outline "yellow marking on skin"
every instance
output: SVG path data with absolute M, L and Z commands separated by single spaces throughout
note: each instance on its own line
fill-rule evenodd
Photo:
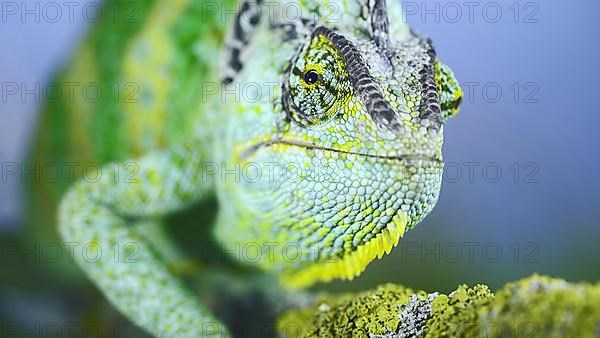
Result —
M 293 223 L 291 229 L 296 230 L 300 230 L 305 229 L 315 222 L 314 216 L 310 218 L 308 218 L 297 223 Z
M 352 208 L 351 207 L 347 207 L 341 210 L 336 213 L 336 217 L 340 218 L 340 219 L 344 217 L 350 212 Z M 340 221 L 341 223 L 341 220 Z
M 145 25 L 136 35 L 129 44 L 122 66 L 124 76 L 123 83 L 119 84 L 124 113 L 124 122 L 128 131 L 134 152 L 140 153 L 147 149 L 164 146 L 164 127 L 167 117 L 168 97 L 171 85 L 176 80 L 172 76 L 170 67 L 173 59 L 174 49 L 169 31 L 183 12 L 187 7 L 189 0 L 171 0 L 167 1 L 161 1 L 152 8 Z M 125 88 L 128 83 L 134 84 L 129 88 Z M 134 87 L 137 92 L 132 96 Z
M 389 253 L 398 243 L 404 233 L 408 218 L 403 212 L 398 212 L 392 219 L 389 225 L 367 243 L 360 246 L 353 251 L 345 254 L 342 258 L 315 263 L 299 270 L 282 274 L 280 278 L 282 282 L 289 287 L 293 288 L 297 288 L 309 286 L 319 281 L 326 282 L 336 278 L 351 280 L 360 274 L 373 259 L 382 257 L 384 253 Z
M 69 109 L 68 117 L 71 128 L 68 128 L 70 139 L 69 144 L 74 145 L 75 153 L 72 155 L 79 160 L 84 161 L 93 159 L 93 147 L 92 142 L 93 138 L 90 138 L 89 131 L 90 122 L 96 112 L 93 110 L 97 105 L 91 104 L 84 99 L 84 95 L 80 95 L 74 94 L 72 105 L 68 105 Z M 99 83 L 94 54 L 91 46 L 88 41 L 80 49 L 77 54 L 77 57 L 73 59 L 73 63 L 65 75 L 65 82 L 78 83 Z M 75 90 L 82 90 L 82 87 L 75 87 Z M 100 88 L 106 92 L 110 88 Z M 63 96 L 65 94 L 63 87 Z M 108 92 L 103 95 L 109 95 Z
M 150 184 L 158 185 L 161 181 L 160 182 L 160 177 L 156 170 L 149 170 L 147 176 L 148 174 L 148 179 Z

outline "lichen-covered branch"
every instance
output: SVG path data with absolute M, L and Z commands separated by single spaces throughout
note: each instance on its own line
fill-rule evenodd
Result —
M 536 275 L 507 285 L 494 294 L 484 285 L 468 286 L 462 285 L 448 295 L 414 290 L 393 284 L 387 284 L 362 293 L 338 296 L 324 295 L 311 307 L 289 311 L 280 317 L 278 324 L 279 334 L 284 337 L 371 337 L 392 338 L 415 337 L 600 337 L 600 284 L 570 283 L 563 280 Z

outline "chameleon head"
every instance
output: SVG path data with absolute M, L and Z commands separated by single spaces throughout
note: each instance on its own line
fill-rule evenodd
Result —
M 368 18 L 355 18 L 352 25 L 335 25 L 316 22 L 305 26 L 307 32 L 280 32 L 271 25 L 259 32 L 254 42 L 266 55 L 249 58 L 236 78 L 238 90 L 255 86 L 265 93 L 252 100 L 233 102 L 224 144 L 231 145 L 233 157 L 225 160 L 243 173 L 241 181 L 222 180 L 218 190 L 224 208 L 217 234 L 224 241 L 258 248 L 258 256 L 240 257 L 281 273 L 286 284 L 300 286 L 336 278 L 350 279 L 358 275 L 375 258 L 391 251 L 407 229 L 412 228 L 430 212 L 437 201 L 443 172 L 442 151 L 444 122 L 457 112 L 462 94 L 452 72 L 438 60 L 430 40 L 416 34 L 401 25 L 389 25 L 384 1 L 370 1 Z M 266 83 L 276 83 L 272 91 Z M 403 22 L 398 17 L 389 22 Z

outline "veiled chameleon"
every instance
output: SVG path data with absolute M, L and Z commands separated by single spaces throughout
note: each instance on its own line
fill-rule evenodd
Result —
M 237 255 L 243 262 L 279 276 L 285 285 L 296 287 L 337 278 L 350 279 L 362 272 L 368 263 L 392 249 L 407 230 L 413 227 L 431 211 L 438 197 L 443 169 L 442 149 L 444 122 L 457 112 L 462 94 L 450 70 L 438 60 L 430 40 L 411 31 L 403 20 L 400 3 L 382 0 L 308 1 L 285 1 L 270 3 L 259 0 L 246 0 L 240 3 L 220 56 L 219 77 L 207 70 L 201 87 L 202 113 L 190 112 L 194 118 L 177 126 L 191 131 L 190 136 L 176 141 L 169 149 L 153 151 L 135 159 L 136 166 L 129 169 L 136 179 L 125 181 L 114 171 L 106 170 L 97 182 L 81 181 L 69 189 L 59 208 L 59 227 L 65 241 L 93 243 L 99 248 L 107 248 L 116 243 L 137 242 L 136 263 L 132 264 L 107 257 L 94 262 L 76 256 L 82 268 L 120 310 L 151 333 L 171 337 L 194 337 L 227 334 L 227 329 L 203 307 L 173 274 L 134 224 L 136 220 L 170 214 L 214 193 L 218 196 L 219 212 L 214 231 L 216 238 L 230 248 L 252 244 L 260 255 Z M 169 22 L 179 2 L 170 3 L 156 15 L 157 25 Z M 197 76 L 188 72 L 180 78 L 155 79 L 160 86 Z M 130 64 L 133 73 L 143 76 L 145 70 L 134 63 Z M 150 56 L 159 68 L 163 49 Z M 142 40 L 139 53 L 145 53 Z M 291 18 L 291 6 L 297 10 Z

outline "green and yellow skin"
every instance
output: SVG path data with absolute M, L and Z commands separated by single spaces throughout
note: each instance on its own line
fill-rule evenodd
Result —
M 157 86 L 176 86 L 179 81 L 200 81 L 201 99 L 189 105 L 189 117 L 182 118 L 183 124 L 173 123 L 173 130 L 184 129 L 168 142 L 168 146 L 137 157 L 134 149 L 160 148 L 161 132 L 152 135 L 152 123 L 145 122 L 119 156 L 101 158 L 113 161 L 130 154 L 134 159 L 105 165 L 122 170 L 104 170 L 98 181 L 83 180 L 70 187 L 59 207 L 59 228 L 65 242 L 91 243 L 86 256 L 75 256 L 79 264 L 112 303 L 137 324 L 156 336 L 179 337 L 228 336 L 228 329 L 204 307 L 172 272 L 138 223 L 174 213 L 216 193 L 220 206 L 213 232 L 226 249 L 255 247 L 259 255 L 237 254 L 235 258 L 279 277 L 285 286 L 301 287 L 338 278 L 351 279 L 363 271 L 369 262 L 391 250 L 403 235 L 429 213 L 438 199 L 443 169 L 442 152 L 444 122 L 456 113 L 462 94 L 450 70 L 438 60 L 430 41 L 412 32 L 403 22 L 400 3 L 381 0 L 361 1 L 283 1 L 266 11 L 255 10 L 266 4 L 248 0 L 240 3 L 220 54 L 221 66 L 204 70 L 200 80 L 190 71 L 178 78 L 155 78 L 144 70 L 159 65 L 164 49 L 144 50 L 130 56 L 146 55 L 153 61 L 144 67 L 132 62 L 130 71 L 141 78 L 140 82 L 156 80 Z M 113 128 L 121 128 L 124 123 L 136 124 L 146 110 L 165 117 L 171 104 L 154 95 L 152 103 L 163 102 L 163 106 L 146 108 L 138 104 L 139 114 L 124 116 Z M 134 262 L 101 253 L 116 245 L 135 257 Z M 278 11 L 294 5 L 303 16 L 293 20 Z M 167 25 L 174 4 L 156 13 Z M 160 30 L 161 24 L 154 21 L 149 29 Z
M 163 149 L 182 142 L 192 136 L 207 108 L 200 96 L 205 79 L 216 78 L 219 53 L 228 25 L 222 18 L 230 18 L 218 10 L 224 8 L 231 10 L 235 8 L 234 0 L 210 3 L 208 8 L 204 1 L 188 0 L 108 0 L 103 2 L 102 16 L 99 22 L 93 26 L 66 69 L 60 73 L 56 81 L 64 91 L 61 99 L 46 103 L 36 136 L 30 168 L 43 168 L 52 164 L 58 165 L 62 172 L 58 180 L 41 179 L 30 186 L 30 216 L 31 234 L 42 240 L 55 240 L 55 215 L 58 203 L 68 187 L 82 176 L 94 179 L 99 165 L 136 158 L 152 150 Z M 101 94 L 96 98 L 95 88 L 101 89 Z M 73 95 L 67 95 L 69 88 L 73 88 Z

